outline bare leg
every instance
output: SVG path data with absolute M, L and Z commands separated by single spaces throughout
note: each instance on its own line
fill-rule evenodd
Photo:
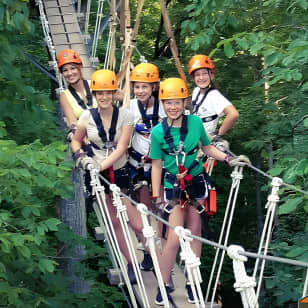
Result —
M 200 215 L 197 211 L 193 206 L 189 206 L 187 210 L 187 218 L 186 228 L 190 230 L 192 234 L 197 236 L 201 236 L 201 219 Z M 191 247 L 197 257 L 200 257 L 202 244 L 201 242 L 197 240 L 193 240 L 191 243 Z M 202 201 L 204 204 L 204 200 L 200 200 L 200 204 Z
M 163 248 L 162 253 L 159 259 L 160 267 L 164 283 L 168 283 L 173 265 L 174 265 L 179 246 L 179 239 L 175 232 L 170 227 L 168 235 L 167 241 Z M 179 206 L 175 206 L 170 215 L 169 219 L 169 223 L 173 226 L 184 226 L 184 221 L 185 213 Z
M 120 249 L 127 261 L 127 263 L 132 263 L 131 259 L 125 239 L 121 226 L 119 218 L 117 216 L 117 211 L 115 207 L 113 206 L 112 201 L 109 194 L 106 194 L 106 201 L 109 212 L 112 222 L 115 232 Z

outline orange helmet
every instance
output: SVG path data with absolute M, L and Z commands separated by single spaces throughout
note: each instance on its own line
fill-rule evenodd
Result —
M 189 64 L 188 73 L 191 75 L 194 71 L 199 69 L 202 68 L 210 69 L 213 73 L 216 73 L 216 68 L 215 66 L 209 57 L 205 55 L 195 55 L 190 59 Z
M 101 91 L 108 90 L 110 91 L 117 90 L 117 82 L 116 75 L 113 71 L 104 69 L 100 69 L 93 73 L 91 77 L 91 83 L 90 87 L 92 91 Z
M 58 67 L 59 68 L 68 63 L 75 63 L 81 65 L 82 65 L 82 61 L 78 53 L 75 51 L 71 49 L 65 49 L 61 51 L 60 52 L 57 57 Z
M 152 83 L 159 82 L 159 72 L 158 68 L 154 64 L 148 63 L 141 63 L 136 66 L 131 73 L 130 80 L 130 81 L 135 82 L 141 82 Z
M 179 78 L 168 78 L 161 83 L 159 90 L 159 99 L 163 100 L 168 99 L 184 99 L 188 97 L 189 95 L 188 89 L 186 84 L 185 81 Z

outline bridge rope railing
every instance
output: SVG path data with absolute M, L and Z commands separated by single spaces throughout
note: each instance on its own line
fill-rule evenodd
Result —
M 204 302 L 200 284 L 202 280 L 199 266 L 201 261 L 194 254 L 190 246 L 190 240 L 196 239 L 221 251 L 223 256 L 227 253 L 229 257 L 233 259 L 233 268 L 236 281 L 234 285 L 236 291 L 241 293 L 241 296 L 244 307 L 258 307 L 258 303 L 259 291 L 263 277 L 263 272 L 265 264 L 265 260 L 283 263 L 308 268 L 308 263 L 301 261 L 267 255 L 271 232 L 269 232 L 271 223 L 271 218 L 277 203 L 279 201 L 278 194 L 279 186 L 284 185 L 290 187 L 279 178 L 273 176 L 272 186 L 272 190 L 268 197 L 268 201 L 267 205 L 268 211 L 268 223 L 265 223 L 264 232 L 267 235 L 265 243 L 259 245 L 258 253 L 253 253 L 245 251 L 241 246 L 231 245 L 227 243 L 231 225 L 229 220 L 224 241 L 222 239 L 217 243 L 191 234 L 189 230 L 185 229 L 180 226 L 173 226 L 159 216 L 149 211 L 145 205 L 138 203 L 130 197 L 123 193 L 117 188 L 117 195 L 126 198 L 137 207 L 141 215 L 144 227 L 143 232 L 144 236 L 147 240 L 147 246 L 152 257 L 159 287 L 161 291 L 164 303 L 164 307 L 170 307 L 165 290 L 159 268 L 155 245 L 155 232 L 148 222 L 148 216 L 151 216 L 174 230 L 179 237 L 181 250 L 180 257 L 184 260 L 188 279 L 192 286 L 192 291 L 195 297 L 200 299 L 196 303 L 196 307 L 204 307 L 207 300 L 208 292 Z M 234 208 L 239 187 L 239 184 L 242 178 L 243 166 L 239 166 L 234 169 L 231 176 L 233 180 L 232 181 L 228 204 L 233 204 L 229 210 L 229 216 L 233 217 Z M 248 257 L 257 259 L 255 267 L 256 269 L 260 260 L 262 261 L 258 284 L 256 282 L 256 271 L 250 278 L 246 273 L 244 265 Z M 100 179 L 112 187 L 116 187 L 105 178 L 96 169 L 96 181 Z M 304 284 L 303 297 L 307 292 L 307 276 Z M 114 206 L 117 202 L 123 205 L 117 196 L 114 200 Z M 139 270 L 137 261 L 133 258 L 136 263 L 133 268 Z M 212 295 L 211 306 L 214 302 L 214 298 Z M 125 211 L 125 205 L 121 210 Z M 216 284 L 220 278 L 216 278 Z M 146 298 L 146 294 L 141 295 Z M 244 164 L 249 167 L 252 165 Z M 260 170 L 255 167 L 251 169 L 255 169 Z M 257 291 L 254 289 L 257 285 Z M 266 238 L 264 234 L 263 240 Z
M 59 91 L 65 90 L 64 89 L 63 80 L 60 72 L 58 68 L 57 61 L 56 49 L 53 43 L 53 41 L 51 37 L 49 24 L 45 13 L 43 1 L 41 0 L 36 0 L 36 2 L 35 2 L 39 9 L 40 14 L 40 18 L 44 35 L 44 39 L 47 45 L 51 59 L 52 59 L 51 63 L 57 79 L 58 81 Z

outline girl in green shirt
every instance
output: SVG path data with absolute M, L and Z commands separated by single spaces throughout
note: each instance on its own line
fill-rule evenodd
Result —
M 168 207 L 171 212 L 169 219 L 169 223 L 173 226 L 184 226 L 189 229 L 193 235 L 201 236 L 201 219 L 197 209 L 198 205 L 203 206 L 204 202 L 208 195 L 207 185 L 201 158 L 197 156 L 199 148 L 207 155 L 221 161 L 226 161 L 230 166 L 234 166 L 245 163 L 250 163 L 249 159 L 245 156 L 231 157 L 212 146 L 203 126 L 201 119 L 194 115 L 184 115 L 184 99 L 188 97 L 188 89 L 184 81 L 179 78 L 168 78 L 160 85 L 159 98 L 162 100 L 164 109 L 167 117 L 152 130 L 150 157 L 152 160 L 152 197 L 154 201 L 158 199 L 163 167 L 165 170 L 164 180 L 165 198 L 165 202 L 173 205 Z M 175 232 L 170 228 L 168 235 L 167 241 L 162 250 L 159 260 L 160 268 L 168 296 L 170 298 L 171 289 L 167 284 L 170 277 L 171 270 L 174 264 L 179 246 L 179 239 Z M 201 254 L 201 241 L 193 240 L 190 245 L 198 258 Z M 186 284 L 188 299 L 191 304 L 195 302 L 190 285 Z M 163 305 L 163 301 L 159 289 L 155 302 L 157 305 Z M 192 200 L 196 206 L 189 206 L 187 201 Z M 183 191 L 186 196 L 183 197 Z

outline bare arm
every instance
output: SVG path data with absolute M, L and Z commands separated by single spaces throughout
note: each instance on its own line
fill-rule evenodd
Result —
M 60 95 L 60 104 L 63 112 L 68 122 L 69 127 L 73 124 L 77 124 L 77 119 L 73 111 L 72 107 L 71 107 L 64 91 Z
M 156 196 L 154 197 L 160 196 L 161 177 L 162 175 L 162 160 L 160 159 L 152 159 L 152 169 L 151 173 L 152 187 L 152 196 Z
M 116 147 L 115 151 L 114 151 L 102 162 L 100 166 L 100 170 L 102 171 L 108 168 L 114 164 L 117 160 L 119 160 L 122 155 L 126 152 L 131 136 L 133 128 L 133 126 L 131 125 L 127 125 L 122 128 L 122 132 Z
M 225 135 L 228 131 L 232 128 L 239 117 L 239 114 L 235 107 L 232 105 L 230 105 L 224 109 L 224 112 L 226 116 L 223 122 L 221 127 L 219 128 L 218 135 L 221 136 Z
M 208 146 L 202 146 L 202 149 L 205 154 L 210 157 L 212 157 L 220 161 L 222 161 L 226 158 L 227 154 L 219 150 L 215 147 L 211 145 L 206 145 Z
M 72 138 L 71 142 L 71 146 L 72 150 L 74 153 L 82 148 L 83 141 L 86 136 L 86 128 L 80 125 L 78 125 L 75 133 Z

